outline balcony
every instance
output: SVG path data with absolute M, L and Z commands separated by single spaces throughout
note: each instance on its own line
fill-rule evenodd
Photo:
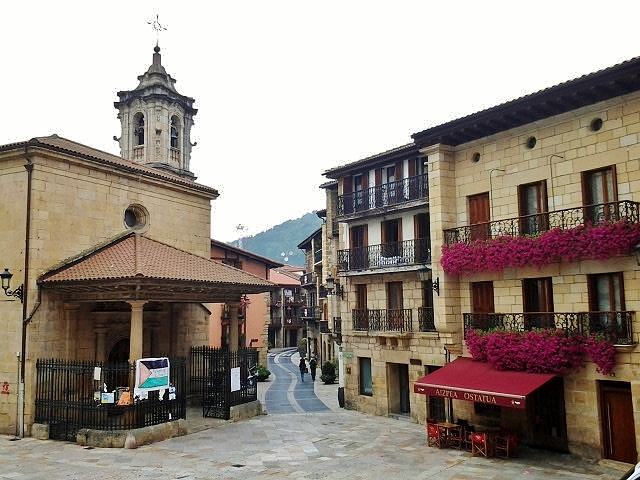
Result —
M 338 196 L 337 216 L 349 215 L 373 209 L 403 204 L 412 201 L 424 199 L 428 199 L 428 181 L 427 174 L 412 177 L 354 192 Z
M 322 310 L 321 306 L 310 306 L 304 307 L 299 308 L 299 312 L 301 320 L 310 320 L 314 321 L 321 318 Z
M 456 243 L 469 244 L 478 239 L 493 239 L 504 236 L 519 237 L 528 237 L 538 235 L 546 231 L 555 229 L 566 230 L 585 225 L 609 224 L 624 221 L 629 223 L 636 224 L 640 222 L 640 203 L 631 201 L 619 201 L 548 212 L 465 226 L 444 230 L 444 244 L 449 245 Z
M 434 332 L 436 331 L 434 319 L 434 311 L 432 307 L 419 307 L 418 310 L 418 330 L 421 332 Z
M 413 331 L 412 324 L 412 309 L 353 309 L 352 313 L 353 331 L 360 331 L 396 332 L 401 333 Z
M 392 243 L 373 245 L 351 249 L 338 251 L 338 271 L 344 271 L 359 270 L 383 268 L 426 264 L 431 262 L 430 241 L 428 237 L 418 239 Z
M 630 201 L 622 201 L 587 206 L 455 228 L 444 231 L 445 243 L 442 247 L 441 267 L 449 275 L 468 275 L 473 273 L 534 266 L 540 268 L 553 263 L 568 263 L 594 259 L 602 261 L 615 256 L 628 255 L 640 240 L 639 203 Z
M 601 335 L 614 345 L 634 345 L 632 328 L 633 312 L 627 311 L 593 311 L 591 312 L 538 312 L 516 313 L 484 313 L 480 314 L 464 313 L 463 316 L 465 331 L 470 328 L 482 331 L 488 331 L 494 329 L 499 329 L 522 332 L 534 329 L 547 329 L 562 330 L 569 333 L 579 333 L 586 337 L 592 334 Z
M 317 278 L 315 274 L 316 273 L 310 272 L 312 273 L 306 273 L 301 276 L 300 281 L 301 286 L 304 287 L 315 286 L 316 284 Z
M 327 321 L 320 321 L 319 324 L 319 331 L 320 333 L 324 333 L 326 334 L 331 333 L 331 330 L 329 328 L 329 322 Z

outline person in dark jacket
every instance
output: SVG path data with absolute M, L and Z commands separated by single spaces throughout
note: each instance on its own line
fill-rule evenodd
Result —
M 309 363 L 309 370 L 311 375 L 312 381 L 315 381 L 316 375 L 317 361 L 315 357 L 312 357 Z
M 304 382 L 304 373 L 306 372 L 307 368 L 306 362 L 304 357 L 301 356 L 300 358 L 299 367 L 301 377 L 301 381 Z

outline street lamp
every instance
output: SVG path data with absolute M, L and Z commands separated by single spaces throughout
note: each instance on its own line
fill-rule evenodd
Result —
M 345 404 L 344 395 L 344 365 L 343 348 L 342 343 L 340 343 L 338 353 L 338 377 L 339 381 L 338 394 L 338 403 L 340 407 L 344 408 Z M 332 297 L 335 289 L 335 297 L 339 296 L 342 300 L 343 296 L 343 289 L 339 283 L 336 283 L 330 272 L 325 280 L 327 293 L 329 297 Z M 334 299 L 331 303 L 332 320 L 336 318 L 333 316 L 333 312 L 335 301 Z
M 8 268 L 4 268 L 4 272 L 0 273 L 1 283 L 2 288 L 4 291 L 6 296 L 14 296 L 20 299 L 21 303 L 23 302 L 23 288 L 24 284 L 22 284 L 17 288 L 13 290 L 14 291 L 9 290 L 10 285 L 10 281 L 13 275 L 13 274 L 9 272 Z

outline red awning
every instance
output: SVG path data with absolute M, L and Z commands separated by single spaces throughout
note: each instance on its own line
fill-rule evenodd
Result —
M 500 406 L 524 409 L 526 397 L 532 392 L 554 377 L 554 374 L 541 374 L 522 372 L 496 370 L 489 363 L 474 361 L 470 358 L 460 357 L 436 371 L 417 380 L 414 384 L 415 393 L 490 404 Z

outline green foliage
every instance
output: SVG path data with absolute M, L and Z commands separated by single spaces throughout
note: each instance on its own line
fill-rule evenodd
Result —
M 326 384 L 334 384 L 336 377 L 336 367 L 334 362 L 329 361 L 325 361 L 323 364 L 321 369 L 322 373 L 320 377 L 321 381 L 322 381 Z
M 242 240 L 242 248 L 253 253 L 273 260 L 291 265 L 304 266 L 305 262 L 304 252 L 298 248 L 299 244 L 314 233 L 322 224 L 322 220 L 317 216 L 315 212 L 310 212 L 297 219 L 289 220 L 268 230 L 249 237 L 245 237 L 228 243 L 237 247 L 239 240 Z M 281 253 L 284 252 L 289 260 L 286 263 Z
M 256 372 L 257 376 L 257 381 L 265 381 L 269 377 L 271 373 L 266 367 L 262 365 L 258 365 Z

